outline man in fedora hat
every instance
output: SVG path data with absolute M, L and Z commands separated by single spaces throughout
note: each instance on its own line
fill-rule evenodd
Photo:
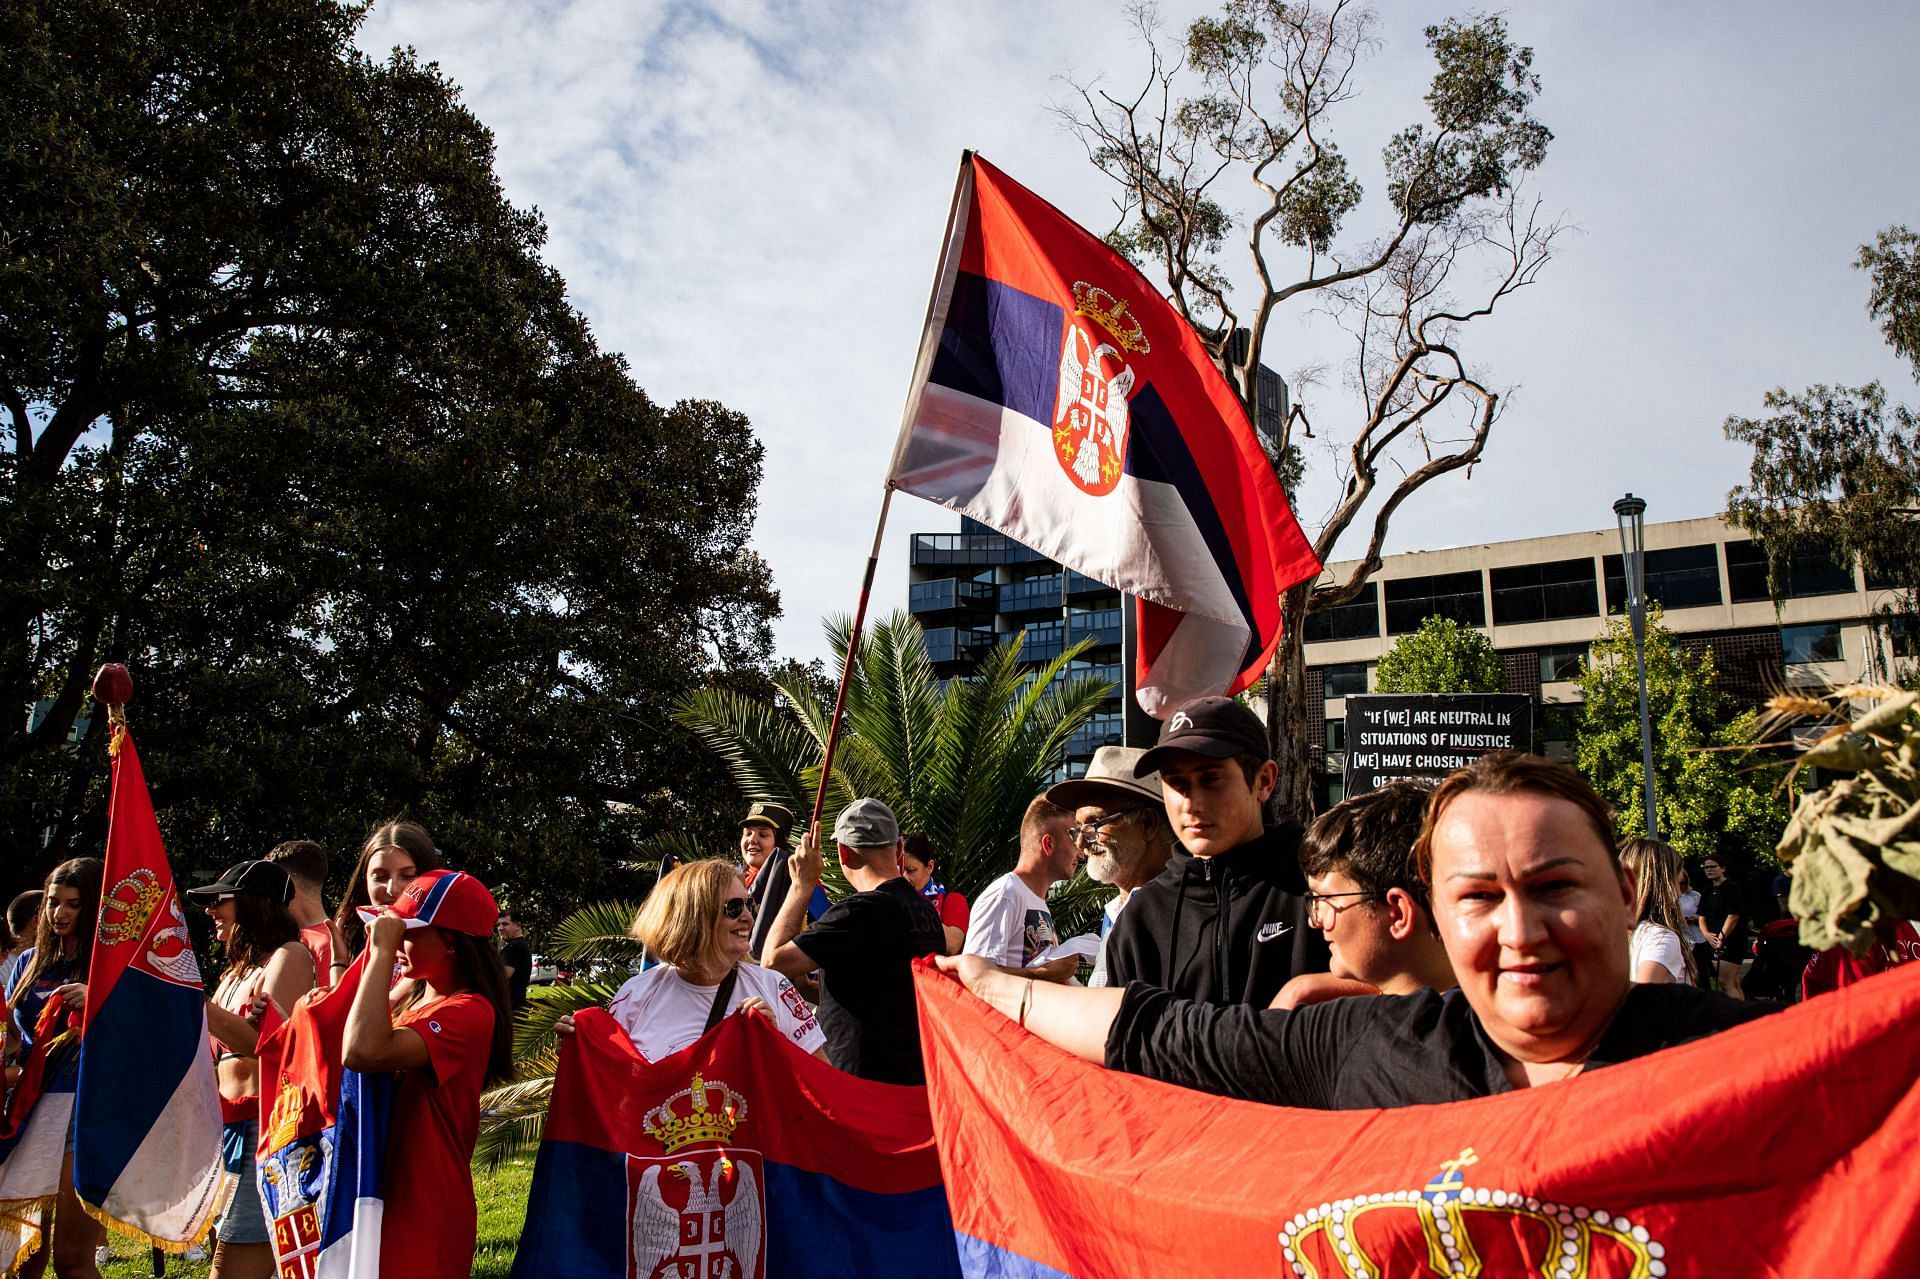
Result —
M 1136 778 L 1133 772 L 1145 749 L 1103 745 L 1097 750 L 1084 776 L 1060 782 L 1045 792 L 1049 802 L 1073 812 L 1074 822 L 1067 835 L 1087 856 L 1087 873 L 1091 879 L 1118 887 L 1119 893 L 1105 908 L 1100 929 L 1100 945 L 1088 985 L 1106 985 L 1106 939 L 1133 891 L 1157 877 L 1168 863 L 1175 841 L 1165 810 L 1158 773 Z

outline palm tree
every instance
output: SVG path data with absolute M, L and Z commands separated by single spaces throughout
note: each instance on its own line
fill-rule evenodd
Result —
M 1021 815 L 1063 763 L 1068 740 L 1114 691 L 1112 682 L 1068 672 L 1085 647 L 1082 642 L 1036 670 L 1020 666 L 1023 635 L 1018 632 L 997 646 L 971 677 L 943 681 L 935 677 L 920 626 L 908 614 L 896 613 L 880 621 L 863 641 L 847 693 L 845 720 L 827 796 L 828 818 L 859 797 L 876 797 L 894 810 L 904 830 L 924 832 L 942 857 L 942 878 L 949 888 L 974 896 L 1012 866 Z M 779 801 L 798 814 L 810 813 L 833 702 L 797 672 L 774 680 L 786 704 L 773 707 L 731 691 L 707 690 L 683 698 L 675 717 L 727 761 L 740 788 L 752 799 Z M 844 665 L 850 624 L 834 617 L 826 625 L 837 659 Z
M 919 625 L 908 614 L 896 613 L 880 621 L 863 643 L 847 693 L 846 717 L 828 792 L 829 816 L 859 797 L 877 797 L 894 809 L 904 830 L 924 831 L 943 857 L 941 876 L 949 888 L 973 897 L 1012 867 L 1023 812 L 1064 762 L 1068 740 L 1113 691 L 1112 682 L 1066 673 L 1087 645 L 1082 642 L 1035 671 L 1020 667 L 1021 634 L 1002 642 L 970 678 L 936 679 Z M 749 799 L 779 801 L 799 815 L 811 812 L 833 701 L 795 668 L 774 680 L 784 704 L 771 704 L 729 691 L 709 690 L 683 698 L 674 716 L 725 759 Z M 553 1025 L 561 1015 L 610 1002 L 618 983 L 576 980 L 571 986 L 533 988 L 515 1027 L 516 1080 L 485 1093 L 477 1154 L 490 1166 L 533 1149 L 539 1138 L 558 1060 Z M 638 961 L 640 944 L 627 934 L 636 905 L 612 902 L 588 906 L 562 922 L 551 943 L 553 952 L 579 967 L 609 960 L 619 972 Z M 1051 898 L 1061 937 L 1085 930 L 1108 891 L 1080 874 Z M 684 860 L 710 854 L 678 832 L 665 832 L 640 850 L 648 862 L 669 851 Z M 827 621 L 829 639 L 844 666 L 850 623 L 837 617 Z M 829 891 L 845 890 L 829 857 Z

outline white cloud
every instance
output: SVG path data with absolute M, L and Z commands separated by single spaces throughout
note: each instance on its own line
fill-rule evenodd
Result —
M 784 654 L 821 654 L 820 616 L 851 609 L 912 360 L 960 151 L 971 146 L 1096 230 L 1109 214 L 1106 189 L 1047 110 L 1066 68 L 1128 85 L 1140 66 L 1126 26 L 1105 6 L 981 0 L 965 4 L 560 2 L 389 0 L 376 6 L 360 41 L 370 51 L 409 43 L 443 66 L 499 140 L 498 169 L 513 201 L 539 207 L 551 229 L 549 253 L 605 347 L 624 352 L 654 398 L 712 397 L 750 415 L 768 448 L 756 539 L 787 607 L 776 637 Z M 1920 219 L 1920 176 L 1907 153 L 1920 121 L 1904 65 L 1920 34 L 1914 10 L 1830 5 L 1817 24 L 1783 0 L 1763 5 L 1528 7 L 1509 16 L 1547 85 L 1538 110 L 1558 134 L 1538 187 L 1584 228 L 1540 282 L 1470 340 L 1471 358 L 1518 391 L 1475 478 L 1435 483 L 1398 516 L 1392 550 L 1605 527 L 1611 500 L 1628 487 L 1645 494 L 1659 519 L 1709 513 L 1745 470 L 1718 424 L 1779 383 L 1897 377 L 1867 318 L 1851 252 L 1880 225 Z M 1377 144 L 1417 109 L 1426 65 L 1419 32 L 1432 7 L 1399 3 L 1384 13 L 1386 45 L 1340 137 L 1361 178 L 1377 193 Z M 903 605 L 907 533 L 953 526 L 948 514 L 905 497 L 895 505 L 874 607 Z M 1323 321 L 1289 316 L 1269 339 L 1268 362 L 1285 371 L 1339 350 Z M 1302 504 L 1308 520 L 1325 505 L 1317 488 Z

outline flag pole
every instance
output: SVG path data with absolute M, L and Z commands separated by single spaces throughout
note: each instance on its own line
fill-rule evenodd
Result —
M 856 662 L 894 488 L 891 477 L 884 484 L 883 497 L 857 603 L 824 748 L 819 781 L 803 836 L 821 822 L 833 765 L 844 717 L 847 694 Z M 772 924 L 788 894 L 792 881 L 784 849 L 776 849 L 763 870 L 769 881 L 763 900 L 767 907 L 757 915 L 750 941 L 751 953 L 766 962 L 765 951 Z

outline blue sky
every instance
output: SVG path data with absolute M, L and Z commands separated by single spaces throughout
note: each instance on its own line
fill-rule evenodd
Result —
M 498 168 L 511 200 L 540 209 L 550 228 L 549 254 L 605 347 L 623 352 L 654 399 L 713 398 L 749 415 L 768 448 L 754 534 L 786 607 L 775 634 L 781 655 L 824 656 L 820 617 L 852 608 L 911 367 L 959 154 L 970 146 L 1095 230 L 1108 225 L 1110 192 L 1048 109 L 1070 93 L 1061 75 L 1134 85 L 1144 57 L 1117 8 L 1086 3 L 656 3 L 649 0 L 379 0 L 360 40 L 372 52 L 407 43 L 444 68 L 498 138 Z M 1709 2 L 1516 6 L 1508 19 L 1545 83 L 1536 111 L 1557 136 L 1532 186 L 1548 210 L 1577 225 L 1541 278 L 1461 343 L 1474 369 L 1511 394 L 1482 466 L 1432 483 L 1398 513 L 1388 551 L 1423 549 L 1611 526 L 1611 500 L 1632 488 L 1661 520 L 1714 513 L 1747 461 L 1720 433 L 1727 413 L 1755 414 L 1768 387 L 1887 379 L 1897 398 L 1920 397 L 1866 315 L 1856 247 L 1891 222 L 1920 225 L 1920 102 L 1910 90 L 1920 6 Z M 1379 143 L 1417 115 L 1429 68 L 1420 27 L 1452 11 L 1432 4 L 1381 3 L 1382 49 L 1360 72 L 1361 95 L 1335 121 L 1359 180 L 1377 194 Z M 951 514 L 905 496 L 894 504 L 874 607 L 904 607 L 907 534 L 955 527 Z M 1343 355 L 1340 336 L 1318 315 L 1288 313 L 1270 333 L 1264 358 L 1283 374 Z M 1352 403 L 1334 378 L 1308 404 L 1333 439 Z M 1332 489 L 1309 481 L 1299 510 L 1312 532 Z M 1163 16 L 1176 27 L 1210 6 L 1166 4 Z M 1379 207 L 1369 203 L 1349 224 L 1363 237 Z

